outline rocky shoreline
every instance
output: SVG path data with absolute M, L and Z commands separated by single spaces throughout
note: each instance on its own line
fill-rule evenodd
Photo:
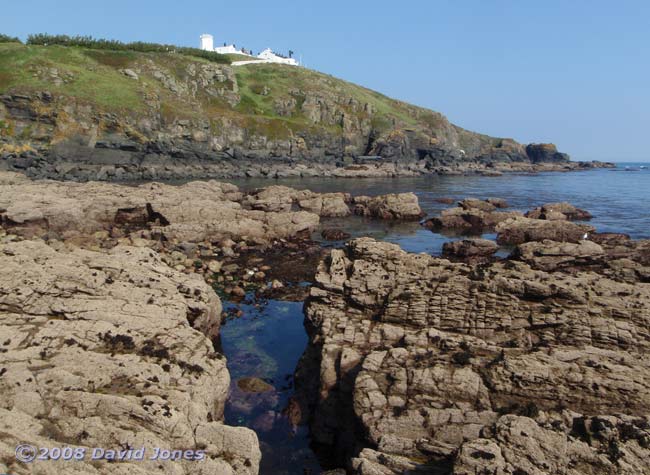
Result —
M 317 231 L 336 241 L 348 239 L 345 228 L 327 228 L 327 219 L 359 215 L 369 220 L 418 221 L 424 216 L 414 193 L 367 197 L 272 186 L 245 192 L 230 184 L 211 181 L 174 186 L 151 182 L 137 186 L 31 180 L 20 174 L 0 171 L 0 327 L 4 338 L 0 342 L 0 412 L 0 470 L 16 473 L 56 473 L 62 466 L 39 462 L 32 466 L 15 462 L 13 450 L 20 441 L 43 445 L 128 447 L 159 446 L 175 450 L 205 450 L 206 462 L 75 464 L 76 473 L 215 473 L 256 475 L 261 455 L 255 431 L 223 424 L 223 410 L 231 383 L 226 363 L 219 349 L 223 299 L 236 302 L 250 296 L 305 301 L 305 325 L 310 341 L 295 373 L 296 395 L 282 415 L 290 425 L 309 424 L 316 451 L 326 466 L 355 475 L 440 474 L 644 474 L 650 467 L 650 361 L 647 356 L 650 297 L 650 242 L 598 231 L 586 223 L 591 214 L 566 203 L 550 203 L 524 213 L 511 211 L 503 199 L 467 199 L 422 222 L 425 227 L 465 233 L 497 232 L 497 241 L 513 249 L 507 258 L 497 256 L 495 241 L 469 238 L 445 244 L 442 257 L 405 252 L 396 245 L 358 237 L 333 250 L 311 240 Z M 245 377 L 234 385 L 243 392 L 269 388 L 263 380 Z
M 205 158 L 189 157 L 181 159 L 167 156 L 123 158 L 121 151 L 111 158 L 98 159 L 95 152 L 89 149 L 79 159 L 61 158 L 53 154 L 43 155 L 30 152 L 5 154 L 0 160 L 0 170 L 21 172 L 32 178 L 85 182 L 90 181 L 115 182 L 170 181 L 236 178 L 260 178 L 275 179 L 299 177 L 356 178 L 387 178 L 438 175 L 446 176 L 467 175 L 498 176 L 510 173 L 566 172 L 602 168 L 615 168 L 615 164 L 606 162 L 577 162 L 573 161 L 532 163 L 527 161 L 486 163 L 478 160 L 451 161 L 433 165 L 428 160 L 379 160 L 372 162 L 347 163 L 343 161 L 309 160 L 284 157 L 269 157 L 261 159 L 234 158 L 230 155 L 220 154 Z
M 366 197 L 340 193 L 320 194 L 277 186 L 242 194 L 234 185 L 214 182 L 199 182 L 177 187 L 152 183 L 136 187 L 91 183 L 34 182 L 18 174 L 0 173 L 0 325 L 3 337 L 0 358 L 0 390 L 3 415 L 0 427 L 0 469 L 14 473 L 59 473 L 63 469 L 83 473 L 190 473 L 257 474 L 261 455 L 255 432 L 242 427 L 229 427 L 221 422 L 230 384 L 226 362 L 219 350 L 219 329 L 223 317 L 219 293 L 234 299 L 243 296 L 245 286 L 282 293 L 287 279 L 282 274 L 297 271 L 261 265 L 259 255 L 306 256 L 305 240 L 318 224 L 320 217 L 358 214 L 378 219 L 419 219 L 422 213 L 413 194 Z M 87 450 L 96 447 L 127 450 L 158 447 L 174 451 L 203 451 L 205 460 L 170 462 L 93 461 L 56 463 L 37 461 L 32 465 L 17 462 L 13 452 L 18 444 L 27 442 L 39 446 L 57 445 Z M 311 270 L 320 257 L 317 247 Z
M 650 312 L 650 240 L 632 241 L 628 236 L 596 233 L 569 220 L 588 217 L 585 212 L 565 204 L 550 204 L 527 214 L 534 217 L 510 216 L 486 202 L 465 199 L 459 212 L 443 213 L 443 224 L 464 228 L 478 216 L 497 226 L 499 240 L 519 244 L 507 259 L 493 258 L 497 247 L 482 240 L 459 241 L 445 248 L 447 259 L 405 252 L 395 245 L 364 238 L 354 240 L 322 261 L 304 311 L 310 342 L 296 374 L 315 442 L 335 461 L 357 475 L 414 473 L 495 474 L 643 474 L 649 470 L 650 441 L 648 349 L 647 331 Z M 503 220 L 494 218 L 490 213 L 506 214 Z M 578 227 L 579 235 L 566 231 Z
M 49 91 L 0 94 L 0 170 L 17 171 L 38 179 L 124 182 L 232 178 L 340 177 L 345 178 L 475 174 L 499 176 L 504 173 L 534 173 L 548 171 L 567 171 L 616 166 L 605 162 L 572 162 L 552 144 L 520 144 L 510 139 L 499 139 L 469 132 L 451 124 L 440 114 L 399 103 L 394 106 L 406 108 L 407 123 L 396 117 L 382 117 L 372 105 L 344 95 L 291 90 L 299 99 L 289 99 L 290 110 L 285 110 L 284 101 L 274 102 L 275 120 L 236 112 L 241 99 L 237 76 L 229 66 L 188 64 L 182 81 L 173 77 L 178 71 L 165 71 L 146 62 L 139 74 L 151 74 L 150 82 L 162 86 L 161 98 L 169 94 L 186 104 L 185 108 L 172 107 L 150 97 L 153 93 L 147 90 L 139 91 L 146 99 L 137 115 L 124 110 L 109 112 L 92 102 Z M 217 96 L 230 104 L 214 116 L 213 104 Z M 283 123 L 286 117 L 305 122 L 298 128 Z M 177 116 L 184 108 L 194 111 L 190 119 Z M 333 86 L 325 79 L 323 89 Z

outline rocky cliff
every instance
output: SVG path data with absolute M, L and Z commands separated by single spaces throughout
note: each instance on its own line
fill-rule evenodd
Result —
M 265 64 L 233 67 L 175 54 L 101 51 L 71 47 L 0 44 L 0 167 L 24 171 L 33 176 L 81 180 L 118 180 L 238 176 L 288 176 L 292 175 L 385 176 L 438 172 L 561 169 L 579 167 L 550 144 L 523 146 L 512 140 L 484 136 L 453 125 L 441 114 L 391 99 L 370 90 L 307 69 Z
M 311 341 L 296 375 L 311 419 L 314 440 L 332 457 L 358 475 L 393 475 L 405 473 L 518 475 L 565 474 L 647 474 L 650 451 L 650 362 L 648 358 L 650 310 L 650 243 L 616 235 L 591 235 L 576 242 L 549 241 L 547 232 L 535 234 L 537 218 L 514 217 L 501 224 L 501 232 L 520 227 L 531 228 L 509 260 L 475 261 L 476 255 L 493 253 L 497 247 L 467 243 L 445 249 L 457 262 L 421 254 L 408 254 L 397 246 L 365 238 L 354 240 L 322 262 L 306 307 L 306 325 Z M 570 221 L 559 219 L 544 221 L 562 229 Z M 557 240 L 566 234 L 559 230 Z

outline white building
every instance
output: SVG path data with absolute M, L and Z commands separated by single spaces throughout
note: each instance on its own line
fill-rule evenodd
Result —
M 216 47 L 215 46 L 214 51 L 221 54 L 236 54 L 250 56 L 251 58 L 254 57 L 247 52 L 242 49 L 238 49 L 234 46 L 236 45 L 225 45 L 223 46 Z
M 209 34 L 202 34 L 200 37 L 200 48 L 203 50 L 209 51 L 213 51 L 214 50 L 213 41 L 213 36 Z
M 269 48 L 267 48 L 256 57 L 267 62 L 269 62 L 285 64 L 297 66 L 300 64 L 293 58 L 281 56 L 275 53 Z
M 224 44 L 224 46 L 214 47 L 214 39 L 212 35 L 208 34 L 202 34 L 200 37 L 200 49 L 208 51 L 213 51 L 222 54 L 235 54 L 247 56 L 251 58 L 250 60 L 236 61 L 232 63 L 233 66 L 257 63 L 272 63 L 285 64 L 294 66 L 298 66 L 299 62 L 290 57 L 285 57 L 273 52 L 270 48 L 264 49 L 259 55 L 254 56 L 242 48 L 243 49 L 237 49 L 234 44 L 228 45 Z

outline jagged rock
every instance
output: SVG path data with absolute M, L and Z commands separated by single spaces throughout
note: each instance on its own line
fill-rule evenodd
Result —
M 520 244 L 531 241 L 537 241 L 550 240 L 560 242 L 570 242 L 575 243 L 588 238 L 589 234 L 596 230 L 591 226 L 583 224 L 578 224 L 564 220 L 546 220 L 518 217 L 503 221 L 496 225 L 496 230 L 498 234 L 497 241 L 501 244 L 508 244 L 513 245 Z
M 482 211 L 489 212 L 494 211 L 497 207 L 493 204 L 486 200 L 481 200 L 473 198 L 466 198 L 458 203 L 460 207 L 466 210 L 477 209 Z
M 139 77 L 137 73 L 131 69 L 127 69 L 129 68 L 121 70 L 121 71 L 124 75 L 132 79 L 137 80 L 139 79 Z
M 576 243 L 562 243 L 546 240 L 539 242 L 528 242 L 517 246 L 513 254 L 513 257 L 523 261 L 535 268 L 550 271 L 570 267 L 583 267 L 592 264 L 602 264 L 605 252 L 601 246 L 591 241 L 583 240 Z
M 487 262 L 491 259 L 498 249 L 497 244 L 493 241 L 482 239 L 467 239 L 465 240 L 449 242 L 444 243 L 442 251 L 443 257 L 461 260 L 472 263 Z
M 554 220 L 555 219 L 580 220 L 588 220 L 592 218 L 592 214 L 587 211 L 578 208 L 566 202 L 562 202 L 558 203 L 551 203 L 545 204 L 530 211 L 525 214 L 526 217 L 536 219 Z
M 497 208 L 507 208 L 510 206 L 509 205 L 505 199 L 500 198 L 496 198 L 490 197 L 492 198 L 487 198 L 485 201 L 491 204 Z
M 181 186 L 174 186 L 152 183 L 131 187 L 99 183 L 76 184 L 72 183 L 16 181 L 9 179 L 11 183 L 0 188 L 0 218 L 4 225 L 25 236 L 51 234 L 64 238 L 87 235 L 100 231 L 110 231 L 117 226 L 128 224 L 129 228 L 150 228 L 158 231 L 168 238 L 191 242 L 214 241 L 228 237 L 267 241 L 278 238 L 292 237 L 315 228 L 319 222 L 319 216 L 303 211 L 288 211 L 268 212 L 243 209 L 240 203 L 242 195 L 235 185 L 213 181 L 189 183 Z
M 398 194 L 389 194 L 372 197 L 364 196 L 358 196 L 353 198 L 354 214 L 382 219 L 415 220 L 422 218 L 424 214 L 420 208 L 417 196 L 413 193 L 402 193 Z
M 221 307 L 218 297 L 200 277 L 176 272 L 164 264 L 156 253 L 148 249 L 119 246 L 105 253 L 82 250 L 55 250 L 40 241 L 24 241 L 0 246 L 0 325 L 2 336 L 0 359 L 0 470 L 17 474 L 39 473 L 126 474 L 162 473 L 172 469 L 177 474 L 215 473 L 256 475 L 261 457 L 256 435 L 246 428 L 225 426 L 221 422 L 230 380 L 224 359 L 216 352 L 210 339 L 218 336 Z M 30 443 L 38 447 L 133 448 L 145 447 L 150 456 L 155 447 L 177 450 L 206 450 L 204 461 L 161 462 L 153 460 L 113 463 L 90 460 L 90 454 L 82 461 L 37 461 L 27 466 L 15 461 L 14 450 L 19 443 Z
M 282 211 L 286 212 L 296 208 L 316 214 L 322 217 L 345 217 L 354 214 L 380 219 L 408 220 L 421 218 L 423 214 L 415 194 L 409 193 L 381 195 L 374 197 L 362 196 L 352 197 L 347 193 L 317 193 L 306 190 L 298 190 L 283 186 L 274 185 L 253 192 L 245 196 L 242 204 L 255 210 L 270 211 Z
M 351 212 L 349 205 L 351 195 L 343 193 L 327 193 L 321 194 L 313 193 L 298 199 L 298 205 L 302 210 L 313 212 L 322 217 L 342 217 L 349 216 Z
M 435 231 L 442 230 L 452 230 L 464 232 L 480 234 L 487 231 L 492 231 L 500 223 L 506 220 L 523 216 L 523 214 L 517 211 L 510 211 L 506 212 L 498 211 L 494 211 L 495 207 L 487 202 L 476 200 L 479 203 L 487 210 L 471 207 L 466 202 L 464 207 L 457 207 L 443 210 L 439 216 L 428 219 L 421 224 L 427 228 Z
M 313 440 L 331 448 L 330 456 L 349 464 L 354 474 L 449 473 L 477 474 L 562 473 L 622 473 L 640 475 L 650 470 L 650 424 L 650 370 L 648 326 L 650 319 L 650 285 L 633 272 L 624 280 L 612 274 L 613 266 L 592 265 L 588 262 L 603 246 L 593 243 L 524 243 L 522 255 L 532 255 L 543 246 L 558 246 L 557 257 L 573 256 L 574 270 L 549 272 L 532 266 L 552 267 L 534 257 L 532 265 L 511 258 L 478 267 L 421 254 L 408 254 L 395 245 L 364 238 L 353 240 L 322 262 L 305 308 L 310 342 L 296 374 L 296 384 L 311 421 Z M 626 248 L 629 269 L 642 265 L 648 245 L 643 241 Z
M 350 238 L 350 234 L 340 229 L 336 228 L 328 228 L 321 231 L 321 236 L 326 240 L 331 241 L 335 241 L 344 240 Z
M 570 159 L 568 155 L 557 151 L 557 147 L 553 144 L 530 144 L 526 146 L 526 154 L 533 163 L 544 162 L 566 162 Z

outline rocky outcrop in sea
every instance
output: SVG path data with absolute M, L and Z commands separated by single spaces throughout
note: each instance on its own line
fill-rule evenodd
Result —
M 572 221 L 514 217 L 502 222 L 499 236 L 518 236 L 505 241 L 519 244 L 508 259 L 494 259 L 492 245 L 468 241 L 445 248 L 450 259 L 407 253 L 395 245 L 366 238 L 355 239 L 322 261 L 305 308 L 310 344 L 296 373 L 303 405 L 310 420 L 313 438 L 323 452 L 358 475 L 389 475 L 406 473 L 503 474 L 642 474 L 649 471 L 650 441 L 650 362 L 647 357 L 650 298 L 650 241 L 634 241 L 625 236 L 582 232 L 577 238 L 565 228 Z

